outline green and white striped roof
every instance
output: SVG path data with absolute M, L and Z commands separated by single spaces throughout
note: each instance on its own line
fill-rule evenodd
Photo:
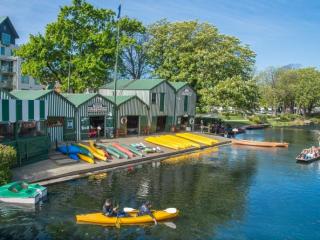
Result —
M 27 121 L 31 121 L 35 120 L 36 121 L 43 120 L 47 119 L 47 112 L 48 110 L 46 101 L 40 100 L 21 100 L 7 99 L 4 99 L 0 100 L 0 122 L 8 122 Z

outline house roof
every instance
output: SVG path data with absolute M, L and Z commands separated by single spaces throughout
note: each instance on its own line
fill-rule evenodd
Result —
M 18 99 L 23 100 L 35 100 L 40 98 L 50 93 L 51 92 L 53 92 L 53 90 L 14 90 L 9 93 Z
M 16 31 L 13 25 L 8 16 L 0 16 L 0 24 L 4 23 L 7 19 L 8 24 L 11 29 L 12 32 L 15 36 L 15 38 L 19 38 L 19 36 Z
M 70 93 L 62 93 L 61 95 L 63 96 L 74 105 L 77 107 L 93 98 L 94 97 L 100 95 L 96 93 L 80 93 L 76 94 Z
M 117 83 L 117 89 L 122 90 L 150 90 L 154 88 L 163 82 L 165 82 L 165 80 L 163 79 L 138 79 L 136 80 L 118 80 Z M 102 88 L 110 89 L 114 89 L 114 81 L 103 86 Z
M 138 96 L 133 95 L 131 96 L 116 96 L 116 105 L 118 106 L 134 98 L 136 98 L 144 104 L 146 105 L 147 104 L 138 97 Z M 107 100 L 108 99 L 114 103 L 114 96 L 106 96 Z
M 174 88 L 176 91 L 180 90 L 181 88 L 189 84 L 186 82 L 169 82 Z

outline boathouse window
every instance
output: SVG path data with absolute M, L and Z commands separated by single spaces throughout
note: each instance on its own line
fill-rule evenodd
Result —
M 188 110 L 188 96 L 184 96 L 184 112 L 187 112 Z
M 152 93 L 151 102 L 152 104 L 156 104 L 156 96 L 157 94 L 156 93 Z
M 14 124 L 6 123 L 4 124 L 0 124 L 0 142 L 9 141 L 7 140 L 12 140 L 14 137 Z
M 32 121 L 28 121 L 30 122 L 21 122 L 19 123 L 18 134 L 19 137 L 32 137 L 45 135 L 44 126 L 44 124 L 40 122 Z
M 165 93 L 160 93 L 160 111 L 163 112 L 164 110 L 164 101 Z

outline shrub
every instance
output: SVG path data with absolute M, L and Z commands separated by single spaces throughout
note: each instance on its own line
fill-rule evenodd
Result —
M 15 148 L 11 146 L 3 145 L 0 144 L 0 185 L 5 184 L 10 180 L 11 176 L 10 168 L 16 164 L 17 156 L 17 154 Z
M 254 115 L 247 118 L 250 120 L 250 121 L 255 123 L 258 124 L 266 123 L 267 121 L 267 117 L 264 115 Z
M 283 122 L 287 122 L 292 121 L 298 118 L 299 118 L 299 116 L 294 114 L 287 113 L 283 113 L 285 114 L 281 114 L 279 117 L 279 120 Z

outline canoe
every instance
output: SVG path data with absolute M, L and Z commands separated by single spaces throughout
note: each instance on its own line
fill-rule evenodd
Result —
M 89 146 L 91 150 L 103 156 L 108 157 L 107 155 L 108 155 L 105 151 L 100 149 L 96 147 L 95 146 L 94 142 L 93 141 L 89 141 Z
M 119 154 L 115 151 L 114 151 L 111 149 L 109 148 L 108 150 L 107 146 L 100 144 L 96 144 L 98 147 L 104 149 L 108 154 L 113 156 L 119 159 L 121 158 L 120 154 Z
M 94 157 L 95 158 L 99 160 L 106 161 L 107 159 L 105 155 L 102 155 L 93 150 L 88 146 L 84 144 L 79 143 L 78 145 L 77 143 L 77 145 L 82 147 L 88 150 Z
M 270 142 L 261 142 L 257 141 L 245 140 L 232 139 L 232 144 L 241 145 L 253 146 L 260 147 L 288 147 L 288 143 Z
M 109 145 L 108 147 L 107 145 L 107 150 L 111 150 L 117 153 L 123 158 L 128 159 L 128 155 L 121 151 L 119 149 Z
M 123 152 L 128 155 L 129 158 L 133 158 L 134 156 L 134 154 L 130 151 L 122 146 L 118 143 L 112 143 L 112 146 Z
M 83 155 L 85 155 L 91 158 L 95 158 L 94 157 L 88 149 L 81 146 L 77 144 L 73 144 L 71 145 L 77 147 L 80 151 L 79 153 Z
M 145 154 L 142 154 L 139 150 L 134 147 L 124 144 L 120 144 L 121 146 L 126 148 L 133 153 L 141 157 L 145 156 L 143 155 Z
M 173 140 L 177 142 L 181 142 L 187 144 L 188 147 L 194 147 L 199 148 L 201 147 L 200 144 L 194 142 L 187 139 L 176 136 L 170 135 L 166 135 L 166 137 Z
M 86 155 L 79 153 L 78 152 L 78 157 L 82 160 L 87 162 L 91 164 L 94 164 L 95 163 L 93 158 L 90 157 Z
M 17 181 L 19 182 L 14 182 L 4 185 L 0 187 L 0 202 L 14 203 L 25 204 L 35 204 L 46 197 L 47 195 L 47 188 L 42 186 L 38 184 L 29 184 L 25 182 L 21 181 Z
M 168 148 L 176 150 L 178 150 L 182 149 L 181 146 L 180 146 L 176 144 L 169 143 L 164 140 L 161 139 L 157 137 L 148 137 L 144 139 L 146 140 L 145 141 L 158 145 Z
M 129 217 L 108 217 L 101 213 L 95 213 L 80 215 L 76 215 L 76 220 L 78 223 L 99 224 L 114 225 L 118 224 L 123 225 L 151 223 L 153 222 L 153 219 L 148 215 L 141 216 L 137 216 L 137 211 L 132 211 L 134 212 L 129 212 L 127 213 L 131 216 Z M 157 210 L 152 212 L 154 216 L 157 221 L 161 221 L 173 218 L 178 216 L 179 212 L 177 209 L 173 208 L 169 208 L 164 210 Z
M 177 133 L 176 136 L 184 138 L 188 140 L 189 140 L 206 145 L 210 146 L 218 142 L 217 140 L 210 138 L 194 134 L 186 133 Z

